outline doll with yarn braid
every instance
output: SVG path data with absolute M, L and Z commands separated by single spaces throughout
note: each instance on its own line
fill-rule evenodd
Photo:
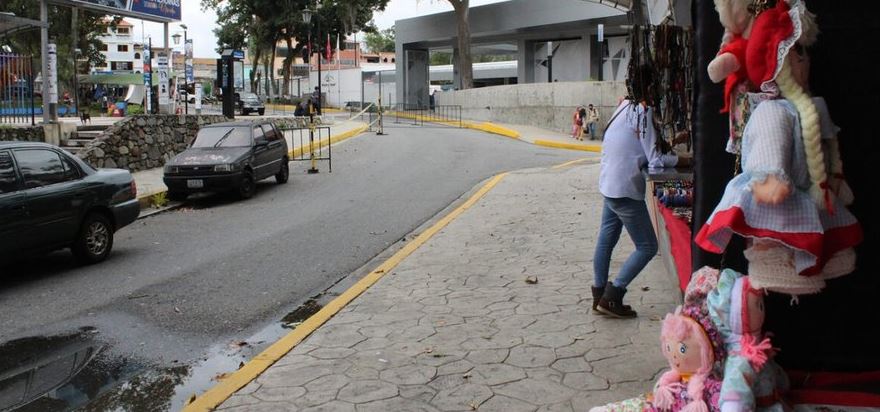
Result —
M 842 166 L 836 142 L 836 130 L 823 99 L 808 95 L 809 58 L 805 48 L 816 38 L 813 17 L 799 0 L 778 1 L 774 6 L 762 11 L 755 19 L 746 53 L 746 67 L 751 82 L 762 89 L 749 98 L 754 103 L 743 133 L 742 152 L 743 172 L 728 183 L 721 201 L 695 238 L 696 243 L 706 251 L 722 253 L 734 233 L 747 238 L 745 255 L 749 262 L 749 275 L 753 287 L 794 295 L 817 293 L 825 286 L 825 280 L 853 272 L 855 265 L 854 247 L 862 240 L 862 231 L 856 219 L 845 207 L 848 189 L 842 181 L 829 181 L 829 168 L 836 177 L 841 176 Z
M 722 335 L 727 355 L 724 365 L 723 379 L 718 400 L 718 406 L 722 412 L 783 412 L 782 394 L 788 389 L 788 381 L 784 371 L 772 359 L 775 351 L 762 329 L 764 319 L 763 292 L 752 287 L 749 277 L 728 269 L 722 272 L 717 286 L 709 295 L 707 299 L 709 311 L 714 324 Z

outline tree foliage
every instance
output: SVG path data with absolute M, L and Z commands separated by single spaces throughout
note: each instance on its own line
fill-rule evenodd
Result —
M 101 41 L 98 37 L 106 32 L 108 26 L 114 27 L 121 19 L 108 17 L 88 11 L 79 10 L 76 30 L 78 41 L 74 48 L 73 42 L 72 12 L 70 7 L 49 4 L 48 12 L 50 41 L 56 42 L 58 59 L 58 78 L 63 87 L 71 88 L 74 70 L 73 48 L 80 49 L 82 58 L 87 59 L 89 63 L 79 62 L 76 67 L 79 73 L 88 73 L 89 65 L 102 65 L 105 60 L 100 51 Z M 15 33 L 7 37 L 0 38 L 0 48 L 5 48 L 17 54 L 33 56 L 35 65 L 39 64 L 41 54 L 40 45 L 40 31 L 36 29 Z M 38 1 L 28 0 L 1 0 L 0 5 L 0 12 L 12 13 L 19 17 L 40 20 L 40 5 Z
M 370 22 L 374 11 L 384 10 L 389 0 L 201 0 L 202 9 L 214 9 L 218 16 L 218 26 L 215 30 L 218 40 L 218 51 L 225 48 L 248 48 L 255 67 L 262 62 L 271 68 L 276 52 L 276 45 L 280 42 L 285 42 L 287 53 L 284 57 L 284 91 L 288 90 L 292 63 L 311 39 L 314 52 L 325 45 L 328 34 L 334 39 L 345 36 L 360 29 L 370 32 L 376 30 Z M 301 13 L 306 9 L 316 10 L 318 1 L 323 6 L 313 14 L 312 24 L 304 24 Z
M 395 32 L 393 27 L 388 29 L 371 33 L 366 33 L 365 40 L 367 50 L 373 53 L 386 52 L 395 52 Z

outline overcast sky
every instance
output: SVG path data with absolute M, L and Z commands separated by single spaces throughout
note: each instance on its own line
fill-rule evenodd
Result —
M 179 23 L 169 24 L 169 38 L 176 33 L 182 34 L 183 30 L 179 27 L 180 23 L 188 25 L 188 37 L 194 39 L 195 57 L 216 57 L 217 40 L 212 31 L 216 26 L 216 14 L 211 10 L 203 11 L 200 7 L 200 0 L 182 0 L 182 8 L 183 20 Z M 452 6 L 445 0 L 391 0 L 384 12 L 374 14 L 374 22 L 381 30 L 393 26 L 395 20 L 448 11 L 452 11 Z M 163 39 L 163 25 L 158 23 L 143 22 L 146 35 L 152 37 L 154 47 L 161 47 Z M 141 21 L 136 19 L 127 19 L 135 25 L 135 35 L 138 40 L 142 37 Z M 471 0 L 471 7 L 500 2 L 505 0 Z M 182 51 L 182 45 L 178 45 L 178 49 Z M 169 40 L 173 48 L 173 40 Z

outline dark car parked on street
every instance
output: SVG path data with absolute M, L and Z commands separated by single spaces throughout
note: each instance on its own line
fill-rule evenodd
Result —
M 203 192 L 236 191 L 240 198 L 247 199 L 254 195 L 257 181 L 273 176 L 278 184 L 284 184 L 289 180 L 288 146 L 284 137 L 271 122 L 253 122 L 240 121 L 214 124 L 205 126 L 199 131 L 191 147 L 167 162 L 164 169 L 164 182 L 168 188 L 168 198 L 174 200 L 182 200 L 192 193 Z
M 261 116 L 265 114 L 265 105 L 255 93 L 245 93 L 237 94 L 238 98 L 238 105 L 241 115 L 246 116 L 253 112 L 257 112 Z
M 37 252 L 44 252 L 70 247 L 77 260 L 83 263 L 96 263 L 105 259 L 112 250 L 114 233 L 137 219 L 141 209 L 136 198 L 136 185 L 131 174 L 126 169 L 94 169 L 78 158 L 55 146 L 42 143 L 0 142 L 0 260 Z

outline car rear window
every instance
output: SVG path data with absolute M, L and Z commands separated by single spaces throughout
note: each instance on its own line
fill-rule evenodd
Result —
M 25 184 L 25 187 L 29 189 L 64 182 L 76 178 L 67 173 L 60 156 L 53 151 L 40 149 L 29 149 L 25 150 L 15 150 L 15 156 Z
M 230 126 L 228 127 L 210 127 L 201 129 L 197 135 L 192 147 L 198 148 L 235 147 L 248 147 L 252 146 L 252 140 L 250 127 Z

